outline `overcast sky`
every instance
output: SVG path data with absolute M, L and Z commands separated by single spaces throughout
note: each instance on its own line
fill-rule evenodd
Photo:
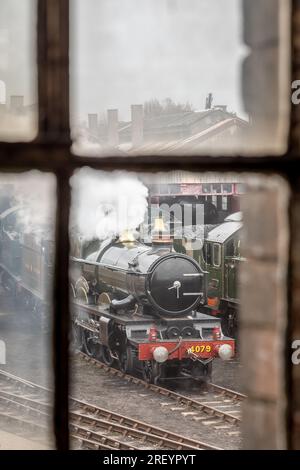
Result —
M 191 102 L 196 109 L 203 109 L 207 92 L 214 93 L 214 104 L 227 104 L 230 110 L 242 113 L 242 104 L 240 94 L 240 64 L 246 49 L 242 46 L 240 0 L 71 0 L 71 108 L 74 119 L 84 119 L 88 113 L 100 113 L 111 107 L 120 109 L 120 120 L 129 118 L 130 105 L 154 98 L 163 99 L 170 96 L 174 101 Z M 7 94 L 25 94 L 25 103 L 35 102 L 35 41 L 36 33 L 35 0 L 0 0 L 0 79 L 6 82 Z
M 242 112 L 242 105 L 240 95 L 240 64 L 246 49 L 242 46 L 240 0 L 73 0 L 71 3 L 73 16 L 71 36 L 72 40 L 71 73 L 73 80 L 73 115 L 82 118 L 89 112 L 101 112 L 110 107 L 119 109 L 121 119 L 129 118 L 130 104 L 141 103 L 152 98 L 162 99 L 169 97 L 176 101 L 192 103 L 196 109 L 203 109 L 207 92 L 214 93 L 214 104 L 227 104 L 232 111 Z
M 35 45 L 36 33 L 36 0 L 0 0 L 0 80 L 5 82 L 7 97 L 13 94 L 18 95 L 24 95 L 25 100 L 25 104 L 31 104 L 36 101 L 36 49 Z M 0 90 L 0 102 L 5 101 L 5 96 L 3 92 L 3 88 L 1 85 Z

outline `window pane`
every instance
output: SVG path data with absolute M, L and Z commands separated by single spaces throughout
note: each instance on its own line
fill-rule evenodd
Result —
M 52 312 L 51 295 L 53 279 L 54 242 L 55 179 L 52 175 L 31 172 L 21 175 L 0 175 L 0 357 L 0 449 L 44 449 L 53 447 L 52 418 L 52 393 L 42 388 L 52 389 L 52 359 L 51 352 Z
M 77 0 L 71 3 L 71 121 L 75 153 L 91 155 L 189 154 L 216 153 L 281 153 L 286 147 L 286 141 L 290 95 L 288 46 L 289 42 L 289 2 L 256 2 L 237 0 L 162 0 L 158 2 L 150 0 L 104 0 L 100 2 Z
M 37 128 L 37 101 L 36 82 L 37 78 L 36 63 L 36 14 L 37 4 L 36 0 L 1 0 L 0 7 L 0 140 L 10 141 L 23 140 L 31 140 L 36 136 Z
M 231 313 L 232 322 L 227 322 L 225 310 L 220 302 L 227 285 L 222 277 L 229 264 L 225 258 L 220 260 L 219 235 L 225 233 L 222 243 L 236 231 L 242 231 L 240 207 L 241 198 L 234 190 L 228 195 L 226 184 L 235 188 L 243 179 L 235 175 L 205 175 L 176 172 L 153 174 L 135 174 L 118 171 L 109 173 L 84 168 L 72 176 L 71 252 L 70 269 L 72 313 L 72 396 L 70 420 L 74 447 L 91 448 L 106 445 L 116 446 L 119 440 L 124 445 L 152 449 L 166 445 L 148 438 L 142 443 L 143 434 L 125 438 L 121 434 L 122 427 L 116 428 L 117 413 L 123 415 L 121 425 L 139 431 L 132 418 L 173 433 L 173 440 L 180 436 L 228 448 L 228 437 L 214 430 L 209 433 L 201 420 L 183 419 L 171 397 L 167 398 L 105 371 L 104 367 L 118 368 L 143 381 L 151 381 L 162 387 L 170 387 L 178 393 L 207 401 L 216 401 L 215 397 L 199 393 L 199 382 L 212 379 L 214 383 L 242 392 L 243 388 L 240 375 L 241 365 L 238 356 L 226 361 L 214 355 L 213 344 L 234 347 L 238 313 L 238 304 Z M 230 303 L 238 299 L 237 273 L 241 260 L 234 261 L 230 258 Z M 151 351 L 159 346 L 163 347 L 156 354 L 176 349 L 172 360 L 154 361 Z M 237 449 L 240 445 L 237 428 L 233 426 L 230 447 Z M 222 208 L 222 197 L 235 202 L 234 214 Z M 206 261 L 204 247 L 210 249 L 210 265 Z M 214 188 L 214 202 L 206 189 Z M 231 215 L 238 220 L 225 222 L 225 218 Z M 239 406 L 233 405 L 234 413 L 240 414 Z M 90 403 L 92 407 L 86 408 L 80 400 Z M 223 266 L 214 266 L 213 257 Z M 194 356 L 189 357 L 188 348 Z M 84 414 L 82 421 L 77 417 Z
M 155 441 L 150 426 L 172 432 L 172 441 L 179 438 L 193 439 L 193 449 L 200 441 L 223 448 L 281 448 L 285 446 L 285 404 L 284 351 L 287 319 L 286 288 L 288 241 L 287 215 L 288 205 L 288 187 L 282 178 L 227 174 L 203 174 L 180 172 L 149 174 L 122 172 L 98 172 L 85 167 L 72 177 L 71 256 L 70 265 L 72 316 L 72 394 L 70 424 L 73 435 L 72 445 L 77 448 L 134 447 L 152 449 L 166 445 Z M 226 189 L 228 184 L 233 188 L 232 195 L 225 191 L 219 195 L 216 206 L 209 198 L 206 188 L 217 184 Z M 205 404 L 226 414 L 221 420 L 208 409 L 208 415 L 200 409 Z M 144 423 L 143 427 L 151 436 L 132 432 L 142 430 L 136 419 Z M 220 266 L 214 264 L 215 250 L 219 245 Z M 148 382 L 153 382 L 164 390 L 149 389 Z M 199 404 L 185 406 L 187 396 Z M 238 349 L 232 358 L 228 352 L 234 345 Z M 178 406 L 178 395 L 173 396 L 172 391 L 183 396 Z M 222 197 L 228 199 L 225 210 L 222 204 Z M 225 387 L 228 391 L 219 390 L 215 385 Z M 274 433 L 268 432 L 271 421 Z M 241 424 L 245 432 L 241 437 Z
M 220 266 L 221 262 L 220 257 L 221 253 L 220 252 L 220 245 L 216 244 L 214 244 L 213 249 L 214 262 L 214 266 Z

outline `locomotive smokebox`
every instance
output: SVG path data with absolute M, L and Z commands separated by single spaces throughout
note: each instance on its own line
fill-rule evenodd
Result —
M 156 262 L 151 267 L 147 275 L 146 284 L 146 289 L 150 303 L 160 312 L 168 316 L 172 315 L 176 316 L 188 313 L 194 309 L 198 304 L 202 295 L 201 288 L 201 280 L 202 274 L 197 263 L 193 259 L 181 254 L 173 253 L 158 258 Z

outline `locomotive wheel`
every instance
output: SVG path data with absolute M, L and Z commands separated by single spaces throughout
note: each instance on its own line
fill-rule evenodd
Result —
M 143 366 L 143 379 L 148 383 L 156 383 L 160 375 L 160 369 L 159 365 L 156 361 L 152 360 L 153 361 L 144 361 Z
M 121 371 L 125 373 L 132 374 L 133 370 L 133 351 L 131 346 L 129 344 L 121 355 L 120 362 L 120 367 Z
M 208 383 L 210 383 L 212 380 L 212 367 L 213 363 L 212 361 L 205 365 L 204 372 L 204 381 Z
M 76 297 L 79 301 L 81 303 L 85 304 L 89 304 L 88 293 L 84 288 L 85 287 L 80 286 L 77 290 L 76 293 Z
M 212 369 L 213 361 L 210 361 L 210 362 L 206 364 L 202 364 L 196 363 L 193 368 L 191 372 L 194 379 L 200 380 L 201 382 L 210 383 L 212 379 Z
M 111 366 L 112 366 L 114 362 L 114 358 L 112 357 L 110 349 L 106 346 L 102 346 L 102 360 L 106 365 Z
M 95 336 L 93 332 L 86 330 L 83 329 L 82 334 L 82 342 L 84 351 L 91 357 L 98 359 L 102 358 L 101 357 L 101 345 L 95 341 Z
M 235 312 L 230 312 L 230 310 L 228 310 L 222 315 L 221 322 L 221 327 L 223 332 L 225 336 L 227 336 L 231 338 L 236 338 L 237 336 L 237 323 L 236 316 Z

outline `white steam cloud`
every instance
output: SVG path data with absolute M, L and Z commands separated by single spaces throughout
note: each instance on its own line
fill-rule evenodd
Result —
M 124 172 L 119 172 L 107 173 L 93 170 L 89 168 L 83 168 L 74 175 L 71 180 L 73 191 L 72 199 L 71 228 L 76 229 L 84 240 L 103 239 L 119 235 L 126 230 L 134 230 L 143 222 L 145 213 L 147 209 L 147 202 L 148 190 L 135 174 L 128 174 Z
M 23 233 L 30 233 L 37 230 L 41 230 L 46 228 L 49 230 L 54 231 L 55 221 L 55 197 L 53 183 L 53 178 L 50 176 L 49 180 L 39 173 L 32 173 L 29 178 L 19 181 L 15 189 L 15 202 L 23 208 L 18 212 L 19 223 L 21 223 Z

